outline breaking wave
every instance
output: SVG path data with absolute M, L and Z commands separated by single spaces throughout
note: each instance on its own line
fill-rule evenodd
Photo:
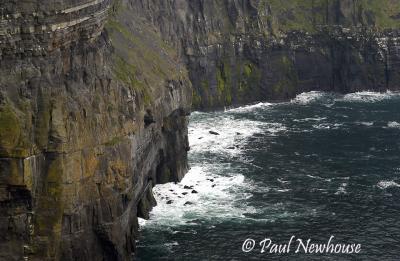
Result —
M 400 187 L 400 184 L 396 183 L 396 182 L 392 180 L 390 181 L 380 181 L 377 185 L 378 188 L 382 189 L 386 189 L 392 187 Z
M 293 99 L 292 98 L 291 103 L 293 103 L 302 105 L 306 105 L 320 100 L 329 96 L 329 94 L 325 92 L 313 91 L 309 92 L 302 93 L 298 95 Z
M 158 204 L 151 213 L 150 221 L 142 221 L 142 225 L 146 225 L 167 226 L 171 227 L 183 225 L 196 225 L 200 218 L 202 223 L 207 220 L 211 220 L 217 217 L 222 220 L 238 218 L 244 218 L 244 214 L 249 213 L 254 213 L 256 209 L 239 203 L 248 199 L 252 195 L 246 192 L 249 185 L 246 181 L 243 175 L 236 174 L 221 175 L 218 171 L 218 166 L 208 165 L 210 166 L 196 166 L 191 168 L 180 184 L 171 183 L 155 186 L 154 193 Z
M 359 92 L 347 94 L 341 99 L 348 102 L 377 102 L 396 97 L 400 97 L 400 93 L 396 92 L 386 91 L 388 92 L 381 92 L 383 93 L 378 92 L 362 91 L 364 92 Z
M 393 121 L 394 122 L 389 122 L 388 125 L 389 128 L 395 128 L 400 129 L 400 123 Z

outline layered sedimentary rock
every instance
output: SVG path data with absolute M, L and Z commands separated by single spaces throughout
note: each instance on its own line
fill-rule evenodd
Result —
M 179 181 L 187 170 L 187 115 L 190 110 L 192 94 L 195 108 L 206 109 L 258 101 L 287 99 L 303 91 L 320 90 L 346 92 L 361 90 L 395 90 L 400 88 L 400 1 L 394 0 L 188 0 L 3 0 L 0 7 L 0 260 L 130 260 L 134 255 L 138 216 L 146 217 L 154 202 L 151 190 L 156 183 Z
M 132 13 L 129 2 L 102 0 L 63 0 L 51 1 L 5 0 L 1 6 L 0 35 L 0 260 L 130 260 L 134 254 L 138 216 L 146 217 L 154 202 L 151 190 L 157 182 L 180 181 L 187 169 L 187 117 L 191 103 L 191 89 L 186 71 L 178 62 L 177 54 L 163 42 L 152 26 Z
M 194 1 L 176 0 L 159 1 L 155 0 L 135 0 L 137 9 L 146 13 L 147 18 L 159 27 L 165 38 L 179 49 L 186 62 L 194 88 L 194 107 L 202 109 L 234 105 L 257 101 L 271 101 L 288 99 L 303 91 L 320 90 L 346 92 L 365 90 L 383 91 L 399 89 L 400 49 L 400 2 L 395 0 L 266 0 L 226 0 L 216 1 L 198 0 Z

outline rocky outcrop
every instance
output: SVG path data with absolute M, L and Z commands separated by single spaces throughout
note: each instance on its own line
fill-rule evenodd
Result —
M 295 0 L 291 1 L 271 0 L 232 0 L 214 1 L 198 0 L 194 1 L 178 0 L 167 0 L 162 2 L 155 0 L 135 0 L 137 9 L 144 13 L 163 33 L 164 38 L 181 50 L 181 56 L 185 59 L 194 88 L 194 107 L 200 109 L 207 109 L 259 101 L 286 100 L 304 91 L 319 90 L 349 92 L 364 90 L 373 90 L 377 91 L 399 89 L 400 56 L 399 51 L 400 5 L 399 1 L 363 0 Z
M 163 42 L 152 26 L 138 16 L 133 17 L 129 1 L 89 0 L 60 0 L 45 4 L 41 1 L 4 1 L 1 6 L 0 37 L 0 260 L 130 260 L 135 251 L 138 216 L 146 217 L 154 203 L 151 188 L 159 182 L 180 181 L 187 169 L 187 118 L 191 104 L 191 89 L 186 70 L 179 64 L 176 52 Z

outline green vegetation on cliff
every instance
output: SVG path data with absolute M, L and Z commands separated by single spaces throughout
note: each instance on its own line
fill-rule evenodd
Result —
M 156 90 L 165 84 L 165 79 L 180 79 L 186 73 L 176 66 L 176 60 L 172 60 L 171 57 L 177 57 L 176 52 L 161 39 L 159 35 L 154 32 L 154 28 L 150 28 L 145 24 L 135 24 L 127 25 L 120 20 L 130 15 L 120 8 L 116 8 L 115 12 L 107 22 L 106 28 L 110 35 L 111 40 L 114 47 L 113 64 L 113 71 L 117 79 L 129 86 L 140 96 L 143 97 L 144 106 L 149 106 L 157 97 L 160 92 Z
M 298 83 L 298 76 L 295 68 L 291 60 L 286 56 L 282 56 L 275 64 L 277 70 L 279 75 L 277 78 L 278 78 L 278 82 L 275 83 L 273 87 L 273 91 L 278 94 L 284 92 L 291 92 L 291 93 L 295 91 L 295 87 Z
M 317 26 L 326 25 L 359 26 L 370 26 L 382 29 L 398 28 L 400 25 L 400 2 L 396 0 L 356 0 L 352 1 L 336 0 L 295 0 L 291 1 L 271 0 L 260 0 L 259 8 L 265 8 L 268 4 L 271 9 L 273 19 L 272 26 L 275 32 L 279 31 L 302 30 L 310 32 L 315 31 Z
M 13 110 L 9 105 L 5 105 L 0 107 L 0 146 L 3 147 L 8 148 L 12 148 L 16 146 L 17 145 L 20 134 L 20 127 L 17 116 L 15 114 Z
M 224 104 L 228 105 L 228 106 L 232 104 L 232 81 L 231 77 L 232 77 L 230 70 L 229 63 L 225 62 L 218 68 L 216 73 L 217 79 L 217 88 L 219 100 L 223 100 Z

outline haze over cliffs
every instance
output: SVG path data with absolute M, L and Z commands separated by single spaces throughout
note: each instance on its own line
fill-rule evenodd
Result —
M 399 49 L 400 3 L 395 0 L 314 0 L 310 1 L 240 0 L 62 0 L 52 1 L 4 0 L 1 7 L 0 41 L 0 260 L 19 260 L 24 257 L 30 260 L 131 260 L 134 254 L 138 215 L 145 218 L 153 205 L 152 188 L 155 184 L 181 180 L 187 169 L 187 118 L 193 102 L 193 108 L 209 109 L 263 100 L 277 100 L 288 99 L 303 91 L 322 90 L 346 92 L 366 89 L 382 91 L 399 89 L 400 56 Z

